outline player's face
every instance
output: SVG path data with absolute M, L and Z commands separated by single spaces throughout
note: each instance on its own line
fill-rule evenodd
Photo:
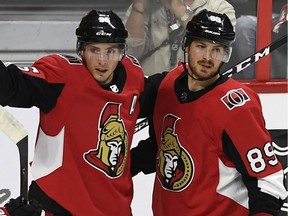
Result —
M 85 62 L 88 69 L 92 75 L 96 80 L 98 82 L 102 85 L 108 84 L 112 80 L 115 68 L 116 68 L 123 55 L 123 53 L 119 48 L 119 44 L 107 43 L 91 43 L 86 45 L 84 50 L 82 52 L 82 57 Z
M 208 79 L 218 73 L 218 70 L 222 63 L 222 59 L 224 58 L 225 54 L 225 47 L 222 45 L 211 42 L 204 40 L 194 40 L 188 48 L 188 53 L 189 57 L 188 62 L 190 71 L 196 79 Z

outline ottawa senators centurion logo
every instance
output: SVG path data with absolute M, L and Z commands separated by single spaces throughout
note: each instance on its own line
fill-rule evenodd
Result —
M 115 178 L 121 176 L 124 170 L 125 164 L 127 159 L 128 145 L 127 131 L 126 130 L 123 122 L 120 118 L 120 114 L 119 110 L 120 108 L 120 104 L 108 103 L 103 109 L 99 123 L 99 139 L 97 149 L 92 149 L 87 152 L 83 155 L 85 160 L 88 164 L 101 171 L 105 173 L 107 176 Z
M 194 165 L 193 161 L 188 153 L 180 144 L 177 134 L 175 134 L 175 127 L 176 121 L 180 119 L 172 114 L 168 114 L 164 119 L 162 129 L 162 134 L 161 145 L 158 157 L 157 158 L 157 165 L 156 174 L 158 179 L 161 183 L 163 188 L 174 191 L 181 191 L 185 189 L 191 182 L 193 177 L 194 171 Z

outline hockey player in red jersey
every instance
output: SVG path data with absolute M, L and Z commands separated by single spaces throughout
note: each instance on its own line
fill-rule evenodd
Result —
M 186 216 L 221 216 L 225 215 L 242 216 L 254 215 L 260 216 L 277 215 L 287 194 L 284 184 L 283 170 L 273 151 L 272 140 L 266 128 L 258 95 L 248 87 L 228 77 L 222 76 L 219 72 L 221 65 L 229 60 L 231 52 L 231 45 L 234 41 L 235 35 L 229 18 L 225 15 L 204 10 L 194 16 L 187 26 L 183 44 L 184 55 L 187 62 L 181 64 L 170 72 L 153 75 L 148 78 L 149 86 L 145 90 L 148 97 L 155 104 L 152 111 L 148 106 L 146 112 L 154 113 L 150 128 L 150 137 L 146 140 L 139 143 L 137 147 L 132 149 L 132 171 L 134 175 L 141 171 L 145 173 L 156 172 L 152 203 L 154 216 L 173 216 L 177 215 Z
M 46 215 L 102 216 L 113 215 L 125 216 L 132 215 L 130 206 L 133 193 L 132 180 L 130 172 L 130 148 L 136 121 L 140 111 L 139 97 L 144 87 L 144 74 L 136 59 L 125 54 L 127 33 L 121 19 L 112 11 L 98 11 L 92 10 L 82 18 L 79 26 L 76 30 L 77 40 L 77 53 L 81 58 L 58 54 L 46 56 L 38 60 L 30 67 L 19 67 L 11 64 L 7 66 L 0 62 L 0 101 L 1 105 L 26 108 L 34 106 L 40 108 L 40 120 L 34 159 L 32 163 L 31 170 L 34 180 L 29 187 L 29 205 L 22 205 L 19 199 L 13 199 L 0 211 L 13 216 L 39 215 L 45 211 Z

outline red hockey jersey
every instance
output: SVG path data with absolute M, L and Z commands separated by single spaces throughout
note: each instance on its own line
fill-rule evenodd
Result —
M 52 109 L 47 112 L 42 110 L 40 117 L 40 124 L 31 171 L 37 183 L 44 192 L 73 215 L 80 216 L 91 215 L 95 216 L 120 215 L 126 216 L 131 214 L 130 206 L 133 193 L 132 180 L 130 172 L 130 156 L 129 152 L 135 125 L 139 112 L 139 96 L 144 87 L 144 76 L 140 67 L 132 57 L 126 56 L 122 61 L 126 75 L 122 90 L 116 85 L 110 86 L 111 91 L 104 90 L 95 80 L 80 60 L 74 57 L 59 55 L 50 55 L 39 60 L 30 68 L 21 68 L 28 79 L 39 79 L 33 82 L 37 85 L 46 82 L 51 86 L 63 85 L 64 86 Z M 45 88 L 42 92 L 38 92 L 39 99 L 45 92 Z M 41 104 L 46 103 L 41 100 Z
M 165 77 L 159 88 L 155 105 L 153 122 L 158 145 L 156 176 L 153 194 L 153 211 L 155 216 L 173 216 L 177 215 L 186 216 L 221 216 L 225 215 L 242 216 L 257 212 L 274 211 L 274 204 L 286 197 L 286 191 L 283 182 L 283 173 L 281 165 L 273 153 L 271 138 L 265 127 L 260 101 L 257 94 L 242 84 L 229 78 L 221 77 L 213 84 L 206 89 L 198 92 L 189 91 L 187 85 L 187 73 L 183 73 L 183 67 L 179 66 Z M 276 210 L 281 207 L 276 205 Z

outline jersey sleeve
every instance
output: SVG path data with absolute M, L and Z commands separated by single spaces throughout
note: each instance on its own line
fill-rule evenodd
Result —
M 42 112 L 48 112 L 55 106 L 57 99 L 63 88 L 65 83 L 65 78 L 58 75 L 63 70 L 60 65 L 56 58 L 50 57 L 44 57 L 36 62 L 30 67 L 22 67 L 12 64 L 4 65 L 1 61 L 0 66 L 0 81 L 1 85 L 0 90 L 0 101 L 1 105 L 7 105 L 12 107 L 16 107 L 29 108 L 35 106 L 39 108 Z
M 235 165 L 237 170 L 242 174 L 242 179 L 248 190 L 249 200 L 249 207 L 250 213 L 265 212 L 276 214 L 280 209 L 287 194 L 284 184 L 284 176 L 281 164 L 278 160 L 273 150 L 272 140 L 268 131 L 265 127 L 265 121 L 261 109 L 261 104 L 257 97 L 255 98 L 251 97 L 252 101 L 246 105 L 235 109 L 232 113 L 229 121 L 226 125 L 222 135 L 222 146 L 225 153 L 232 161 Z
M 141 106 L 140 113 L 140 118 L 142 118 L 151 117 L 153 114 L 154 107 L 157 95 L 157 94 L 160 84 L 167 74 L 167 72 L 162 72 L 164 73 L 158 73 L 145 78 L 145 84 L 144 82 L 145 87 L 144 90 L 141 95 L 140 102 Z
M 148 118 L 149 126 L 149 137 L 145 140 L 140 140 L 137 146 L 131 149 L 131 165 L 130 169 L 132 176 L 134 176 L 141 172 L 145 173 L 143 174 L 148 174 L 156 172 L 156 167 L 157 149 L 157 145 L 153 124 L 152 118 Z

